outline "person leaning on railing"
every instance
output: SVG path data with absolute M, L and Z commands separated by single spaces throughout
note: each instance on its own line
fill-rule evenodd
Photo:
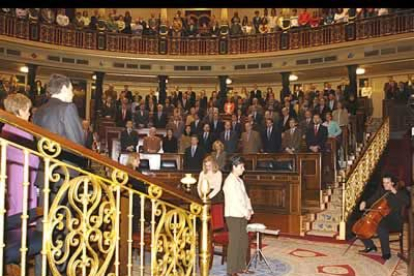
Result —
M 40 160 L 37 156 L 30 154 L 28 160 L 29 164 L 29 176 L 28 199 L 24 198 L 24 173 L 25 157 L 22 150 L 9 145 L 6 152 L 7 164 L 7 197 L 6 201 L 7 215 L 6 223 L 7 227 L 7 231 L 20 229 L 21 225 L 21 218 L 23 210 L 23 200 L 28 200 L 28 213 L 30 222 L 35 218 L 37 203 L 37 192 L 34 184 Z M 21 94 L 10 94 L 4 101 L 5 110 L 15 115 L 19 118 L 27 121 L 30 116 L 30 109 L 32 104 L 29 98 Z M 33 135 L 23 130 L 7 124 L 3 127 L 1 135 L 4 139 L 30 149 L 35 147 Z M 17 249 L 21 247 L 20 240 L 16 243 L 11 235 L 6 235 L 6 243 L 5 262 L 9 264 L 18 263 L 20 256 L 20 251 Z M 36 238 L 32 238 L 28 246 L 30 255 L 36 254 L 40 251 L 41 245 L 41 240 L 36 233 Z M 35 263 L 35 275 L 39 276 L 41 267 L 39 263 Z

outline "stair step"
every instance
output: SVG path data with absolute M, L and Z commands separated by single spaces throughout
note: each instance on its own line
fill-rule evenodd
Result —
M 325 211 L 316 215 L 316 221 L 320 221 L 331 222 L 339 223 L 341 220 L 341 213 L 331 212 L 333 213 L 325 213 Z
M 336 231 L 323 231 L 315 230 L 311 230 L 306 232 L 306 235 L 313 236 L 324 237 L 328 237 L 333 238 L 338 235 L 338 232 Z
M 315 221 L 313 223 L 312 221 L 311 228 L 312 230 L 325 231 L 338 231 L 339 227 L 339 223 L 335 222 L 316 221 Z

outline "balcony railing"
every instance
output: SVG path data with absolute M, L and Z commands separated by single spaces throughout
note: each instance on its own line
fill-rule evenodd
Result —
M 414 32 L 414 10 L 410 9 L 387 15 L 349 22 L 318 27 L 317 28 L 293 29 L 283 32 L 279 31 L 274 33 L 238 36 L 196 37 L 175 37 L 159 35 L 149 36 L 144 36 L 85 30 L 77 30 L 73 28 L 22 20 L 5 14 L 0 15 L 0 35 L 10 36 L 27 40 L 38 41 L 50 44 L 84 49 L 136 54 L 165 55 L 227 55 L 264 53 L 308 48 L 329 45 L 390 35 Z
M 128 275 L 140 275 L 196 275 L 198 270 L 203 275 L 208 275 L 209 263 L 209 252 L 207 231 L 209 215 L 208 204 L 204 204 L 198 199 L 184 192 L 145 176 L 32 124 L 26 122 L 4 111 L 0 111 L 0 121 L 32 134 L 37 140 L 36 147 L 32 147 L 15 139 L 4 137 L 0 139 L 0 272 L 2 276 L 5 264 L 18 262 L 22 275 L 29 275 L 28 265 L 34 258 L 35 253 L 41 253 L 41 275 L 67 276 Z M 20 202 L 22 212 L 18 219 L 20 226 L 9 230 L 11 218 L 6 215 L 8 183 L 17 175 L 10 168 L 17 165 L 22 176 L 22 197 L 16 200 Z M 28 205 L 29 201 L 31 186 L 34 182 L 33 169 L 37 170 L 36 185 L 43 188 L 39 189 L 43 220 L 37 220 L 37 226 L 33 227 L 33 215 Z M 103 173 L 97 173 L 85 170 L 60 158 L 62 152 L 75 154 L 89 159 L 98 164 Z M 20 159 L 12 160 L 8 157 L 11 151 L 19 153 Z M 15 239 L 10 235 L 11 231 L 18 231 Z M 37 169 L 34 160 L 38 160 L 41 165 Z M 148 190 L 137 189 L 137 185 Z M 139 201 L 138 209 L 135 201 Z

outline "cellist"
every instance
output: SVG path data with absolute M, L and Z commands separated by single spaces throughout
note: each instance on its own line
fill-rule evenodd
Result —
M 380 241 L 382 253 L 382 258 L 386 260 L 390 259 L 391 255 L 389 241 L 389 231 L 401 231 L 404 222 L 402 216 L 402 209 L 409 204 L 409 196 L 407 191 L 404 187 L 404 182 L 399 182 L 397 178 L 390 174 L 385 174 L 382 178 L 382 186 L 366 201 L 361 201 L 359 208 L 361 211 L 365 210 L 366 206 L 370 206 L 387 192 L 390 193 L 385 197 L 391 212 L 380 221 L 377 230 L 377 234 Z M 372 239 L 361 239 L 366 248 L 358 252 L 367 253 L 373 251 L 377 251 L 377 247 L 373 243 Z

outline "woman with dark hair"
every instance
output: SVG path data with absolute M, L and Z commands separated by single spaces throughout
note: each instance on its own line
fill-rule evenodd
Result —
M 177 153 L 178 149 L 178 143 L 177 139 L 173 136 L 173 131 L 170 127 L 169 129 L 168 127 L 166 135 L 163 139 L 162 145 L 164 153 Z
M 229 242 L 227 254 L 227 274 L 230 276 L 237 276 L 241 273 L 246 274 L 250 274 L 253 272 L 246 270 L 246 255 L 248 247 L 248 235 L 246 229 L 247 223 L 254 213 L 251 204 L 250 199 L 247 194 L 243 180 L 240 178 L 244 171 L 244 159 L 238 155 L 231 158 L 232 168 L 231 172 L 226 179 L 223 186 L 223 190 L 225 198 L 225 214 L 226 222 L 229 234 Z
M 382 219 L 379 224 L 377 230 L 377 234 L 380 240 L 382 254 L 382 258 L 386 260 L 390 259 L 391 253 L 389 243 L 389 231 L 401 231 L 403 226 L 402 209 L 406 207 L 409 203 L 409 196 L 403 182 L 399 181 L 396 177 L 390 174 L 384 174 L 382 178 L 382 186 L 367 200 L 361 202 L 359 208 L 361 211 L 365 210 L 367 206 L 371 206 L 373 204 L 384 195 L 391 212 Z M 372 251 L 377 251 L 377 247 L 373 243 L 372 239 L 361 239 L 365 246 L 365 249 L 359 251 L 363 253 L 368 253 Z
M 184 153 L 186 148 L 190 147 L 191 145 L 191 135 L 192 137 L 191 127 L 190 125 L 186 125 L 184 129 L 183 136 L 182 134 L 179 143 L 179 153 Z

